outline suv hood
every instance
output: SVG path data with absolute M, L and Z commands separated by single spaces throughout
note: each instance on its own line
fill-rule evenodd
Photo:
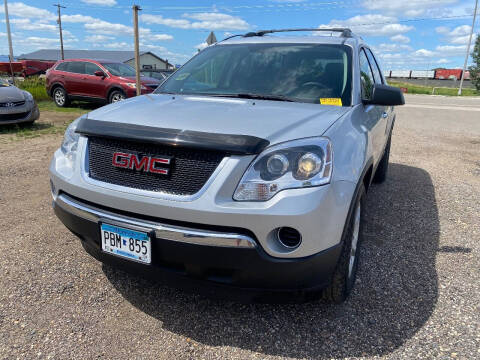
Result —
M 0 87 L 0 102 L 17 102 L 26 100 L 25 97 L 24 92 L 18 88 L 14 86 L 8 86 L 6 87 Z
M 141 76 L 140 80 L 141 84 L 145 85 L 146 84 L 160 84 L 160 81 L 157 79 L 151 77 Z M 127 82 L 136 82 L 136 78 L 134 77 L 117 77 L 121 80 Z
M 106 106 L 88 113 L 88 118 L 96 120 L 125 123 L 169 129 L 175 129 L 223 134 L 256 136 L 267 140 L 272 144 L 295 139 L 321 135 L 338 119 L 351 109 L 347 107 L 342 107 L 300 103 L 273 101 L 179 95 L 159 95 L 152 94 L 133 98 Z

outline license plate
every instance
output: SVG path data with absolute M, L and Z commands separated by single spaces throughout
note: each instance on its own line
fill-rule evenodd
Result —
M 102 250 L 107 253 L 113 254 L 124 258 L 148 264 L 151 264 L 151 242 L 148 233 L 133 230 L 108 224 L 101 223 L 101 230 Z

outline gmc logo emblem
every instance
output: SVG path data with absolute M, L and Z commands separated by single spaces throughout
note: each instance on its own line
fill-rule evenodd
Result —
M 162 165 L 167 166 L 171 164 L 171 158 L 167 157 L 165 158 L 145 156 L 140 159 L 137 155 L 128 153 L 114 152 L 112 160 L 112 164 L 114 167 L 123 168 L 153 173 L 165 175 L 169 175 L 169 169 L 161 168 Z

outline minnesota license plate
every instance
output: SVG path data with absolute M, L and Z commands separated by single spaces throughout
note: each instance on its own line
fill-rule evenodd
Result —
M 148 233 L 102 223 L 101 226 L 101 232 L 102 250 L 107 253 L 113 254 L 124 258 L 148 264 L 151 264 L 151 242 Z

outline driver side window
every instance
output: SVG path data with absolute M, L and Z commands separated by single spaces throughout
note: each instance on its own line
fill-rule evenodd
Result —
M 366 55 L 364 50 L 362 49 L 359 54 L 360 58 L 360 70 L 361 84 L 362 100 L 370 100 L 372 95 L 374 83 L 374 78 Z

